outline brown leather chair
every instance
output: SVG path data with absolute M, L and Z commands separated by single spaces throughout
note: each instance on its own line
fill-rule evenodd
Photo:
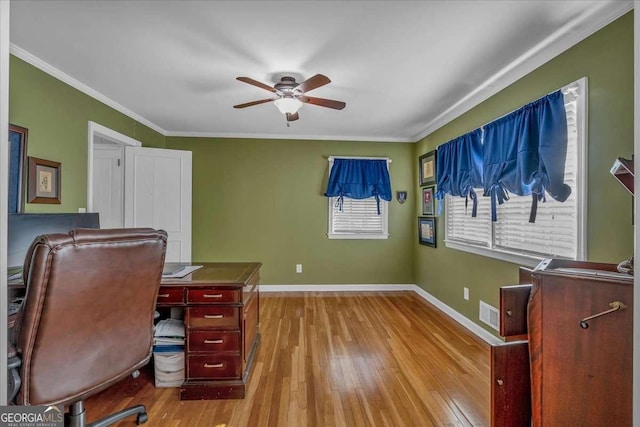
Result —
M 149 229 L 123 229 L 101 230 L 78 229 L 66 234 L 52 234 L 40 236 L 33 242 L 25 259 L 23 277 L 27 288 L 25 298 L 17 317 L 14 332 L 15 348 L 21 360 L 20 375 L 22 383 L 15 400 L 16 405 L 62 405 L 70 407 L 65 419 L 65 426 L 85 426 L 85 412 L 82 401 L 130 375 L 148 363 L 152 354 L 153 322 L 156 300 L 162 273 L 166 249 L 166 232 Z M 90 425 L 106 426 L 131 415 L 137 415 L 138 425 L 148 419 L 144 406 L 138 405 L 107 417 Z

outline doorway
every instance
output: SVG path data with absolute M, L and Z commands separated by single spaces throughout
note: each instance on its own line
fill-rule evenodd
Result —
M 124 174 L 125 146 L 141 147 L 140 142 L 94 122 L 89 122 L 88 141 L 88 162 L 87 211 L 99 213 L 101 228 L 121 228 L 125 226 L 124 215 Z

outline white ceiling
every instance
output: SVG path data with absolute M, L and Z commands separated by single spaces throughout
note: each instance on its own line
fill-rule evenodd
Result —
M 632 8 L 632 1 L 483 1 L 139 1 L 11 1 L 11 52 L 166 135 L 184 135 L 351 140 L 416 141 Z M 342 100 L 348 105 L 340 111 L 305 104 L 300 111 L 300 119 L 287 128 L 285 119 L 271 103 L 238 110 L 232 105 L 269 97 L 273 94 L 234 79 L 243 75 L 271 85 L 282 75 L 293 75 L 300 81 L 318 73 L 326 74 L 333 82 L 312 92 L 310 96 Z

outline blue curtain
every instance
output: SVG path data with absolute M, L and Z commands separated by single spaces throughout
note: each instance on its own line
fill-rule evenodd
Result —
M 338 203 L 341 210 L 343 198 L 346 197 L 354 199 L 364 199 L 372 197 L 376 198 L 378 210 L 378 214 L 380 214 L 380 199 L 388 201 L 392 200 L 390 181 L 386 160 L 350 159 L 344 159 L 336 158 L 333 162 L 333 166 L 329 177 L 327 189 L 325 196 L 330 197 L 338 197 Z
M 478 129 L 437 147 L 437 186 L 436 199 L 442 200 L 446 194 L 466 198 L 467 204 L 469 198 L 473 201 L 472 217 L 477 216 L 477 196 L 473 188 L 483 188 L 483 162 L 482 131 Z M 440 215 L 444 203 L 440 202 L 438 211 Z
M 497 221 L 496 207 L 509 199 L 508 192 L 521 196 L 533 195 L 530 223 L 535 221 L 538 200 L 544 200 L 545 191 L 558 201 L 564 201 L 569 197 L 571 190 L 564 182 L 564 166 L 566 158 L 567 137 L 566 116 L 563 96 L 560 90 L 525 106 L 489 124 L 484 127 L 484 196 L 491 197 L 492 220 Z

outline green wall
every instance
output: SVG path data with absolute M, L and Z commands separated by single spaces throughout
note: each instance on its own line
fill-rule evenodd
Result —
M 192 257 L 193 261 L 261 261 L 264 265 L 261 271 L 262 284 L 344 284 L 413 283 L 413 258 L 412 249 L 415 197 L 401 205 L 395 200 L 389 204 L 389 240 L 328 240 L 327 235 L 328 201 L 322 194 L 326 188 L 328 157 L 332 155 L 367 156 L 387 156 L 391 158 L 390 172 L 393 191 L 411 189 L 414 173 L 413 144 L 327 141 L 191 138 L 168 137 L 167 148 L 193 151 L 193 236 Z M 294 273 L 297 262 L 303 264 L 303 274 Z
M 146 146 L 155 147 L 164 147 L 166 137 L 43 72 L 11 54 L 10 59 L 10 84 L 9 123 L 28 128 L 28 141 L 27 152 L 29 156 L 60 162 L 62 180 L 61 205 L 33 204 L 25 204 L 25 212 L 76 212 L 87 204 L 87 146 L 88 122 L 93 121 L 140 141 Z
M 587 217 L 588 235 L 587 239 L 588 261 L 617 263 L 633 255 L 633 233 L 630 195 L 608 172 L 617 156 L 629 158 L 633 152 L 633 16 L 631 12 L 586 39 L 497 94 L 415 144 L 415 159 L 439 145 L 495 119 L 525 104 L 584 76 L 588 77 L 588 152 Z M 434 249 L 414 244 L 415 280 L 420 287 L 470 319 L 477 322 L 479 298 L 498 307 L 499 286 L 518 282 L 518 265 L 446 248 L 444 241 L 444 219 L 439 217 L 438 249 Z M 463 290 L 465 286 L 470 288 L 470 301 L 463 300 Z M 417 170 L 414 178 L 417 183 Z

